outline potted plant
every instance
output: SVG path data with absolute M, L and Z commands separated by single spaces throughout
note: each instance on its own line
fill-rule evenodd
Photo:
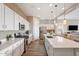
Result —
M 12 38 L 12 35 L 11 34 L 6 36 L 7 41 L 11 40 L 9 39 Z

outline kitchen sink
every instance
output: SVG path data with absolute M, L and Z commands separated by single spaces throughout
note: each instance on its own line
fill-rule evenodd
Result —
M 0 39 L 0 45 L 4 44 L 5 42 L 6 44 L 6 39 L 2 39 L 1 41 Z
M 47 36 L 47 38 L 53 38 L 53 36 Z

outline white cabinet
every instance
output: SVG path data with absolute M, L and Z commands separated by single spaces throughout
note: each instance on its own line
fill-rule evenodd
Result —
M 7 46 L 7 47 L 5 46 L 5 48 L 1 50 L 0 50 L 0 56 L 21 56 L 24 51 L 24 39 L 23 38 L 18 39 L 18 41 L 14 41 L 11 45 Z M 17 39 L 16 39 L 17 40 Z
M 0 4 L 0 30 L 19 30 L 19 21 L 21 24 L 25 24 L 25 30 L 29 30 L 29 22 L 27 22 L 27 20 L 22 17 L 12 10 L 3 4 Z
M 45 40 L 45 44 L 46 50 L 48 55 L 51 56 L 53 55 L 53 48 L 47 40 Z
M 0 3 L 0 31 L 2 28 L 2 5 Z
M 50 40 L 55 40 L 53 38 L 51 39 L 45 39 L 45 45 L 48 56 L 73 56 L 75 54 L 75 55 L 79 55 L 79 50 L 77 48 L 76 53 L 74 52 L 76 51 L 72 48 L 59 48 L 53 47 L 56 45 L 53 46 L 50 42 Z M 57 42 L 56 41 L 56 43 L 57 43 Z
M 20 46 L 17 46 L 16 49 L 13 50 L 13 56 L 20 56 Z
M 0 55 L 1 54 L 5 56 L 12 56 L 12 46 L 8 47 L 0 51 Z
M 13 30 L 14 28 L 14 11 L 13 11 L 9 8 L 3 4 L 0 4 L 0 30 Z
M 74 50 L 74 55 L 79 56 L 79 48 L 77 48 L 72 50 Z
M 5 12 L 4 10 L 5 16 L 4 15 L 5 21 L 5 26 L 6 26 L 5 30 L 14 30 L 14 11 L 9 8 L 6 6 L 5 7 Z
M 29 34 L 28 43 L 29 45 L 32 41 L 32 34 Z
M 53 55 L 56 56 L 74 56 L 74 53 L 73 48 L 53 48 Z
M 5 54 L 9 56 L 12 56 L 12 46 L 11 46 L 7 48 Z
M 24 39 L 21 40 L 12 46 L 16 47 L 15 48 L 14 50 L 13 48 L 13 56 L 21 56 L 24 51 Z
M 29 30 L 29 24 L 26 19 L 23 18 L 16 13 L 15 14 L 15 30 L 19 30 L 19 23 L 22 24 L 26 25 L 25 26 L 25 30 Z
M 20 54 L 21 56 L 24 51 L 24 40 L 21 40 L 20 50 Z
M 20 15 L 19 17 L 19 21 L 21 24 L 25 24 L 22 22 L 24 21 L 22 17 Z
M 2 4 L 0 4 L 0 30 L 4 30 L 4 26 L 3 28 L 4 22 L 4 5 Z
M 25 30 L 29 30 L 29 22 L 25 19 L 23 17 L 19 16 L 20 20 L 20 23 L 25 25 Z
M 25 25 L 25 30 L 29 30 L 29 23 L 26 19 L 25 22 L 26 20 Z
M 19 30 L 19 20 L 20 22 L 19 16 L 16 12 L 15 15 L 15 30 Z
M 23 23 L 25 24 L 25 30 L 29 30 L 29 22 L 25 19 L 23 19 Z

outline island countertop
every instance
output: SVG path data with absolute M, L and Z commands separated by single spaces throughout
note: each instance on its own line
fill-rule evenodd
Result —
M 54 48 L 79 48 L 79 42 L 76 42 L 72 40 L 67 39 L 63 37 L 57 36 L 53 36 L 53 38 L 47 38 L 45 34 L 45 40 L 48 40 L 49 42 L 53 47 Z

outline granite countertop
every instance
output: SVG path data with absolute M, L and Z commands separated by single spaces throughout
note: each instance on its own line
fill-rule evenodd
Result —
M 15 43 L 20 41 L 21 40 L 23 39 L 21 38 L 12 38 L 12 40 L 7 41 L 3 44 L 0 44 L 0 53 L 5 49 L 11 46 Z M 14 48 L 14 47 L 13 46 L 13 48 Z
M 45 37 L 46 41 L 47 39 L 49 43 L 55 48 L 79 48 L 79 43 L 72 40 L 67 39 L 63 37 L 57 36 L 52 37 L 54 38 L 49 38 Z

